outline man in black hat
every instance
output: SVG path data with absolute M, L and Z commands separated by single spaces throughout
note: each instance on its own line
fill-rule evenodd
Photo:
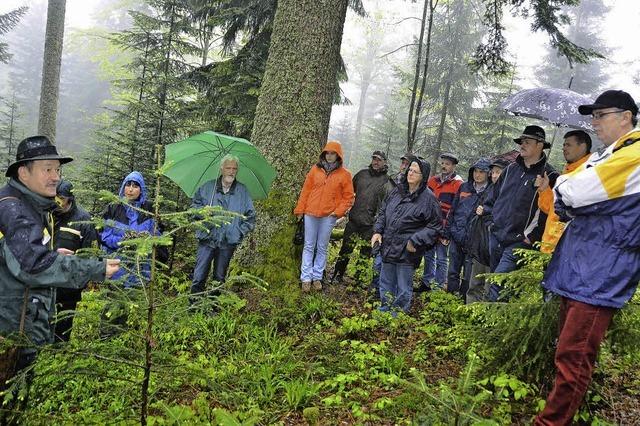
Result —
M 77 204 L 71 182 L 62 179 L 57 187 L 56 202 L 59 206 L 54 211 L 54 249 L 63 248 L 75 252 L 80 249 L 90 248 L 97 239 L 97 231 L 92 223 L 90 214 Z M 70 288 L 59 288 L 56 293 L 56 303 L 57 311 L 74 311 L 81 298 L 82 289 Z M 73 315 L 66 315 L 62 318 L 57 318 L 55 325 L 55 341 L 69 341 L 73 318 Z
M 371 162 L 368 168 L 359 171 L 353 178 L 353 185 L 355 193 L 355 201 L 349 213 L 349 219 L 344 232 L 342 244 L 338 259 L 335 266 L 332 281 L 341 281 L 349 261 L 349 256 L 353 251 L 355 243 L 354 236 L 358 236 L 368 243 L 373 235 L 373 228 L 378 210 L 384 198 L 394 185 L 391 179 L 387 173 L 388 169 L 386 162 L 387 157 L 384 152 L 377 150 L 372 153 Z M 366 255 L 370 254 L 370 248 L 367 243 L 361 249 L 361 254 Z M 375 278 L 372 286 L 377 286 Z
M 0 336 L 23 334 L 30 343 L 21 348 L 16 369 L 24 368 L 35 359 L 37 347 L 53 341 L 50 324 L 54 311 L 55 287 L 80 288 L 89 280 L 102 281 L 118 271 L 118 260 L 82 259 L 73 255 L 69 249 L 54 249 L 54 233 L 52 212 L 57 208 L 55 200 L 57 186 L 60 180 L 60 166 L 73 160 L 58 154 L 55 146 L 44 136 L 34 136 L 21 141 L 17 149 L 16 161 L 9 166 L 5 176 L 10 177 L 9 183 L 0 189 L 0 295 Z
M 520 146 L 520 153 L 514 162 L 507 166 L 496 183 L 493 191 L 483 205 L 482 214 L 492 216 L 491 238 L 492 272 L 501 273 L 510 272 L 518 268 L 516 255 L 513 250 L 528 248 L 541 239 L 547 215 L 537 207 L 538 193 L 536 183 L 542 176 L 549 179 L 549 185 L 553 187 L 558 174 L 547 162 L 547 158 L 543 150 L 552 146 L 546 140 L 544 131 L 540 126 L 531 125 L 526 127 L 521 135 L 513 140 Z M 488 301 L 498 301 L 502 288 L 498 284 L 492 284 L 489 290 Z
M 592 375 L 599 348 L 614 314 L 634 296 L 640 279 L 640 233 L 637 228 L 640 221 L 640 131 L 637 127 L 638 106 L 629 94 L 620 90 L 608 90 L 601 94 L 593 104 L 581 105 L 578 112 L 583 115 L 591 115 L 591 122 L 604 147 L 590 155 L 586 162 L 571 173 L 559 177 L 555 186 L 555 210 L 561 218 L 571 219 L 557 245 L 542 282 L 542 287 L 560 297 L 559 333 L 555 357 L 557 371 L 553 388 L 548 396 L 544 410 L 535 418 L 534 425 L 558 425 L 570 424 L 587 391 Z

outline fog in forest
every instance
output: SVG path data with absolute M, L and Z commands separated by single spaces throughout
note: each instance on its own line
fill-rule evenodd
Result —
M 633 27 L 640 17 L 640 9 L 634 0 L 608 1 L 583 0 L 580 6 L 566 11 L 578 25 L 565 28 L 566 34 L 581 46 L 595 49 L 605 57 L 586 64 L 574 64 L 573 68 L 549 46 L 549 37 L 541 32 L 531 33 L 531 21 L 505 13 L 509 56 L 514 65 L 511 75 L 499 78 L 470 71 L 468 64 L 475 48 L 486 34 L 479 20 L 483 5 L 477 1 L 439 2 L 434 11 L 428 71 L 420 117 L 416 127 L 413 151 L 431 160 L 434 152 L 451 151 L 461 154 L 466 165 L 476 157 L 511 149 L 509 139 L 526 122 L 495 109 L 500 100 L 521 89 L 544 86 L 570 89 L 592 97 L 607 88 L 621 88 L 640 99 L 640 62 L 624 29 Z M 344 143 L 347 166 L 355 170 L 367 165 L 371 151 L 378 149 L 388 152 L 392 169 L 397 167 L 398 158 L 407 148 L 407 116 L 416 63 L 417 45 L 424 2 L 364 0 L 365 16 L 348 11 L 341 51 L 347 73 L 342 77 L 340 99 L 333 109 L 329 136 Z M 132 21 L 126 10 L 141 7 L 139 3 L 125 0 L 68 0 L 57 125 L 57 141 L 64 151 L 80 153 L 96 138 L 96 133 L 123 100 L 114 96 L 116 83 L 129 77 L 126 66 L 132 59 L 132 52 L 107 42 L 110 35 L 130 28 Z M 1 14 L 25 4 L 30 8 L 14 29 L 2 37 L 13 57 L 7 64 L 0 64 L 1 127 L 6 128 L 11 117 L 13 132 L 18 138 L 36 133 L 47 3 L 42 0 L 27 1 L 5 0 L 0 7 Z M 218 40 L 209 51 L 206 63 L 224 60 L 234 52 L 223 52 Z M 199 65 L 202 59 L 195 56 L 185 58 L 193 66 Z M 241 35 L 236 42 L 235 52 L 243 45 Z

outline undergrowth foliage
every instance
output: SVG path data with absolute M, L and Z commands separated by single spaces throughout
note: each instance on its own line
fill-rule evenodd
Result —
M 351 258 L 344 285 L 328 287 L 324 293 L 302 294 L 294 280 L 281 279 L 275 286 L 243 272 L 240 261 L 232 269 L 240 274 L 230 278 L 223 286 L 211 281 L 207 289 L 223 291 L 215 301 L 204 297 L 195 307 L 189 305 L 188 294 L 194 247 L 178 247 L 179 258 L 171 271 L 159 264 L 149 285 L 126 291 L 114 285 L 85 293 L 76 313 L 71 342 L 43 348 L 36 363 L 28 407 L 19 419 L 26 424 L 193 424 L 252 425 L 263 424 L 419 424 L 494 425 L 528 424 L 541 407 L 553 377 L 553 358 L 558 306 L 556 301 L 545 302 L 539 285 L 548 256 L 534 251 L 522 252 L 522 270 L 492 277 L 509 292 L 510 302 L 464 305 L 458 297 L 438 290 L 416 296 L 414 309 L 408 315 L 401 313 L 395 318 L 376 309 L 379 305 L 366 292 L 371 276 L 371 258 L 359 256 L 359 244 Z M 589 396 L 576 419 L 595 424 L 631 416 L 639 405 L 613 410 L 610 401 L 619 400 L 618 392 L 640 396 L 640 376 L 637 372 L 640 316 L 638 297 L 617 315 L 603 350 Z M 166 226 L 162 237 L 141 236 L 124 244 L 139 261 L 146 261 L 158 245 L 168 245 L 178 232 L 192 232 L 206 223 L 230 220 L 228 214 L 212 207 L 173 214 L 170 202 L 156 195 L 154 216 Z M 295 266 L 290 240 L 274 241 L 271 258 L 285 258 Z M 103 334 L 105 316 L 124 318 L 108 337 Z M 340 238 L 332 242 L 329 265 L 336 259 Z M 277 264 L 264 267 L 277 280 Z M 116 201 L 117 197 L 102 192 L 103 201 Z M 168 213 L 159 213 L 166 204 Z

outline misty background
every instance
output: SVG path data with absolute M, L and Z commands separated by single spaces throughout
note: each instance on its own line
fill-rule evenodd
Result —
M 496 108 L 500 101 L 521 89 L 541 86 L 567 88 L 592 97 L 609 88 L 624 89 L 640 100 L 640 63 L 630 31 L 640 20 L 640 7 L 635 0 L 602 1 L 583 0 L 579 7 L 567 10 L 574 23 L 564 30 L 571 40 L 584 47 L 595 49 L 605 57 L 586 64 L 574 64 L 573 68 L 551 48 L 546 33 L 531 33 L 531 22 L 505 14 L 505 28 L 514 72 L 500 78 L 473 73 L 468 66 L 470 56 L 485 33 L 478 17 L 483 9 L 478 1 L 441 1 L 435 9 L 428 75 L 423 106 L 412 151 L 430 160 L 441 151 L 451 151 L 461 156 L 463 169 L 480 156 L 488 156 L 515 148 L 510 141 L 529 120 L 513 117 Z M 354 171 L 367 165 L 372 151 L 378 149 L 388 152 L 391 169 L 397 169 L 400 156 L 407 150 L 407 118 L 410 92 L 414 74 L 423 2 L 392 0 L 365 0 L 366 17 L 348 12 L 342 46 L 346 73 L 341 84 L 341 100 L 332 110 L 330 137 L 343 142 L 347 166 Z M 133 58 L 133 51 L 115 47 L 109 40 L 109 35 L 129 29 L 133 23 L 128 10 L 144 11 L 144 7 L 131 0 L 67 0 L 66 22 L 57 123 L 57 142 L 63 152 L 79 154 L 87 150 L 96 138 L 96 132 L 122 104 L 122 97 L 115 96 L 118 82 L 129 77 L 126 66 Z M 0 14 L 24 5 L 30 8 L 16 27 L 2 38 L 8 45 L 12 57 L 8 64 L 0 64 L 0 138 L 5 138 L 9 123 L 18 139 L 37 133 L 37 126 L 47 2 L 43 0 L 26 1 L 4 0 L 0 6 Z M 185 59 L 195 65 L 223 60 L 229 56 L 217 39 L 206 58 L 192 57 Z M 551 160 L 558 164 L 563 161 L 557 142 Z M 554 131 L 553 126 L 545 125 L 550 138 Z M 560 140 L 564 129 L 558 129 L 555 141 Z M 243 37 L 236 40 L 237 50 L 242 47 Z

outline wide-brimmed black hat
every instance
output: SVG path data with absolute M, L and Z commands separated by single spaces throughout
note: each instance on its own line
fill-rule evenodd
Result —
M 581 115 L 587 115 L 592 114 L 593 110 L 609 108 L 617 108 L 623 111 L 629 110 L 635 116 L 638 112 L 638 107 L 629 93 L 621 90 L 607 90 L 598 96 L 593 104 L 581 105 L 577 108 Z
M 523 138 L 531 138 L 543 143 L 543 148 L 550 148 L 551 144 L 546 141 L 546 135 L 544 129 L 539 126 L 534 125 L 526 126 L 522 134 L 517 138 L 512 139 L 518 144 L 521 144 Z
M 455 164 L 458 164 L 459 162 L 457 156 L 452 153 L 443 153 L 438 157 L 442 159 L 447 159 L 451 161 Z
M 25 162 L 39 160 L 58 160 L 62 164 L 63 164 L 73 161 L 72 157 L 67 157 L 59 155 L 56 148 L 46 136 L 33 136 L 25 139 L 20 142 L 17 148 L 16 161 L 9 166 L 5 174 L 8 177 L 14 175 L 18 167 Z

